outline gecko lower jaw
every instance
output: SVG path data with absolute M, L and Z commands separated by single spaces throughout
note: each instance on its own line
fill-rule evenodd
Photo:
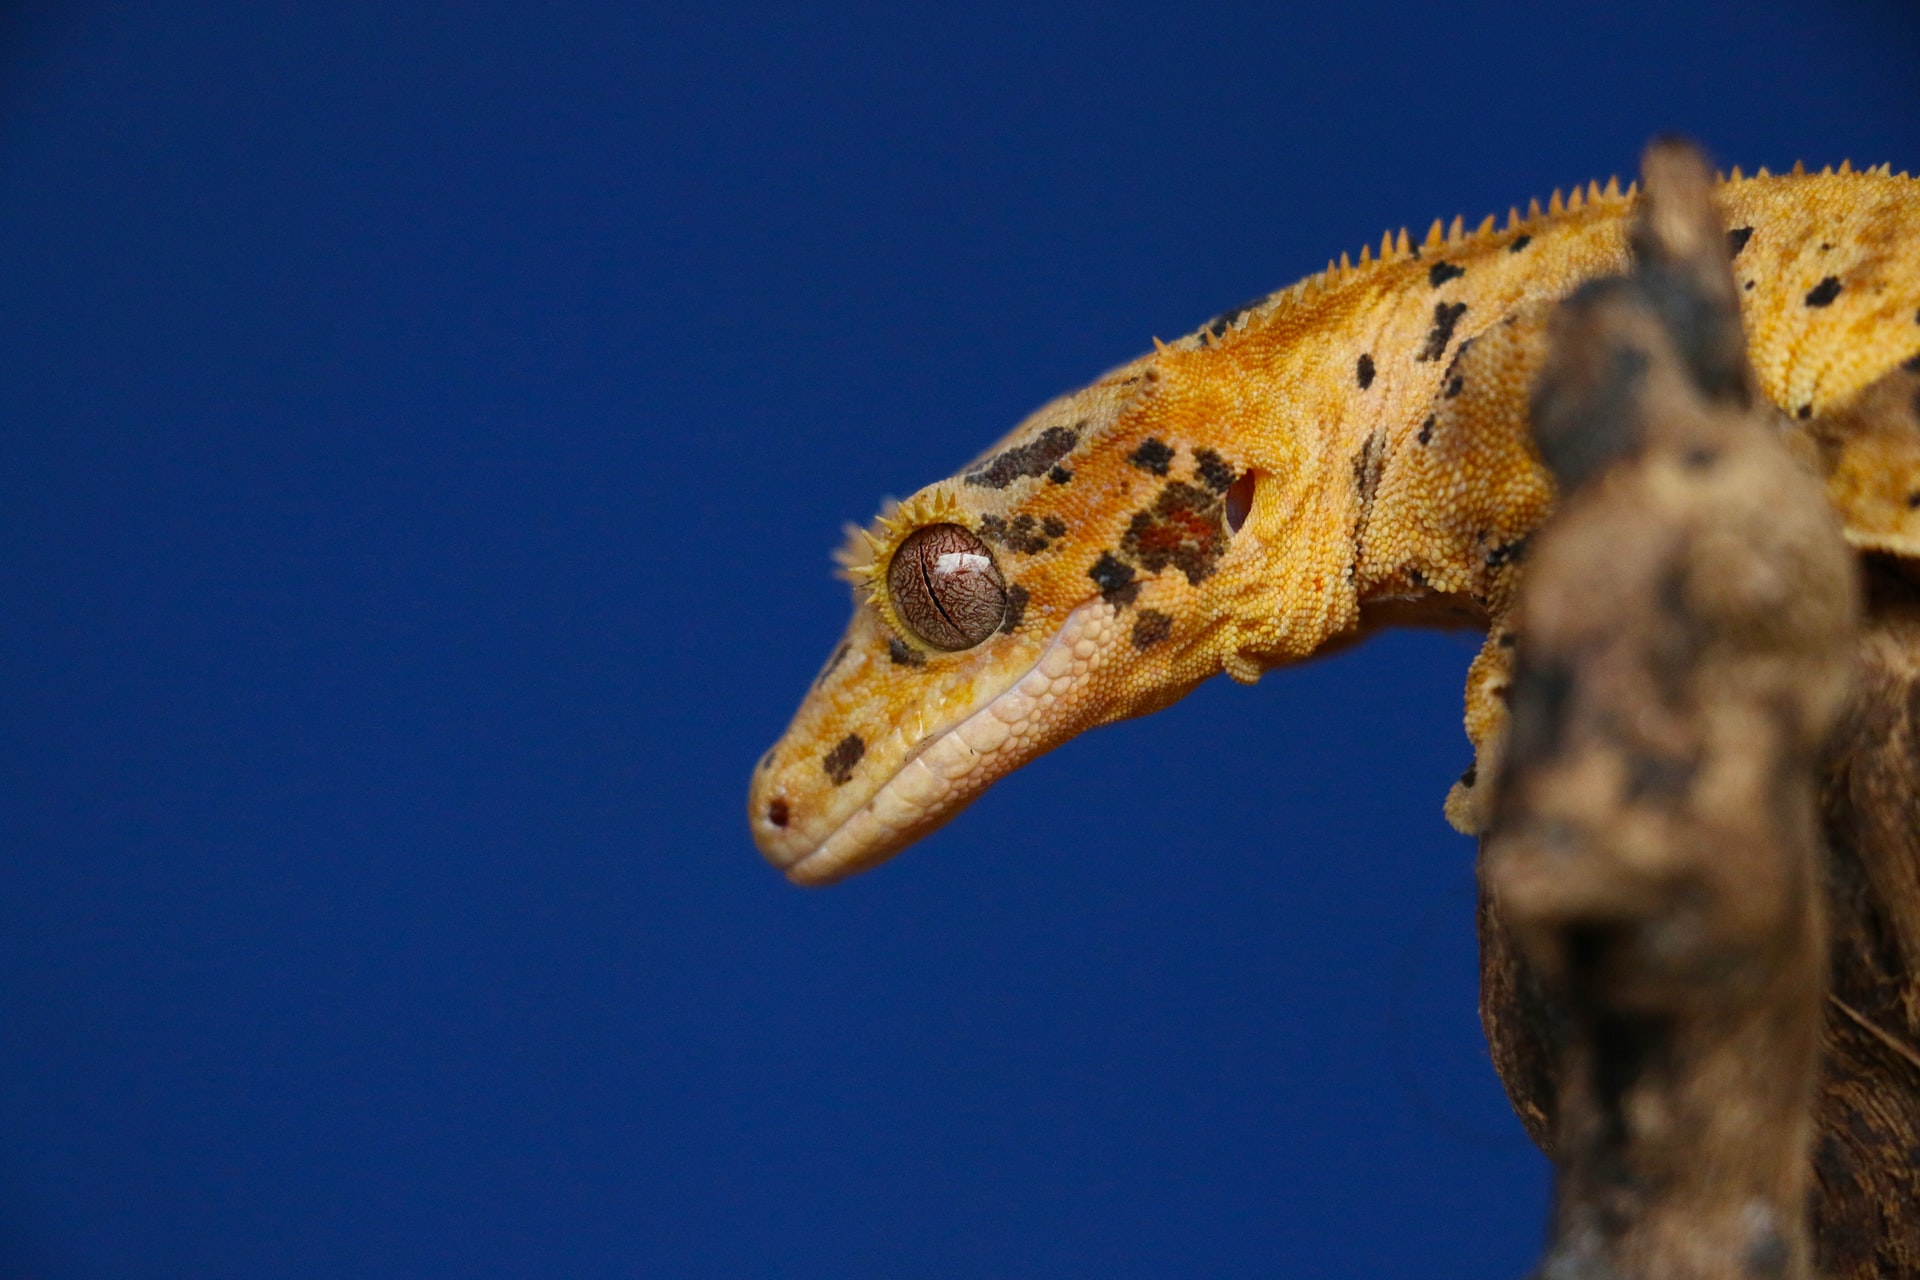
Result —
M 1081 727 L 1075 717 L 1091 672 L 1101 664 L 1117 632 L 1115 607 L 1098 596 L 1070 612 L 1045 651 L 1025 674 L 964 719 L 927 737 L 865 803 L 807 851 L 787 862 L 774 850 L 765 851 L 795 885 L 822 886 L 875 866 L 956 816 L 993 781 L 1062 742 Z

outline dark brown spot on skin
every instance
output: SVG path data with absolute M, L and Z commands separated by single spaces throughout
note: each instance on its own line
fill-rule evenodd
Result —
M 1044 535 L 1050 539 L 1057 539 L 1064 536 L 1068 530 L 1068 526 L 1056 516 L 1046 516 L 1041 523 L 1041 529 Z
M 1234 467 L 1211 449 L 1201 448 L 1195 450 L 1196 474 L 1203 484 L 1216 492 L 1223 493 L 1233 485 L 1236 474 Z
M 1751 226 L 1730 229 L 1727 233 L 1728 252 L 1730 257 L 1737 257 L 1748 243 L 1753 235 L 1753 230 Z
M 1175 451 L 1156 438 L 1149 437 L 1126 459 L 1130 464 L 1142 470 L 1158 476 L 1164 476 L 1168 474 L 1170 464 L 1175 456 Z
M 1746 291 L 1752 291 L 1755 287 L 1756 282 L 1752 280 L 1749 280 L 1744 283 L 1743 288 Z
M 1516 643 L 1516 638 L 1513 633 L 1509 632 L 1500 635 L 1497 642 L 1500 648 L 1513 648 Z
M 1906 505 L 1911 510 L 1920 510 L 1920 489 L 1908 494 L 1906 501 Z
M 1797 411 L 1797 418 L 1804 420 L 1812 418 L 1813 408 L 1811 403 L 1801 405 Z
M 1380 477 L 1384 461 L 1385 443 L 1384 429 L 1376 428 L 1369 436 L 1356 456 L 1353 464 L 1356 490 L 1362 510 L 1370 508 Z
M 1002 490 L 1019 477 L 1044 475 L 1077 444 L 1082 423 L 1076 428 L 1048 427 L 1035 441 L 1009 449 L 993 457 L 981 468 L 965 475 L 964 484 Z
M 852 772 L 864 755 L 865 744 L 857 734 L 850 734 L 823 757 L 823 766 L 834 787 L 843 785 L 852 777 Z
M 1142 609 L 1136 619 L 1131 634 L 1131 641 L 1136 650 L 1144 650 L 1168 637 L 1174 620 L 1167 614 L 1153 609 Z
M 1087 575 L 1100 587 L 1103 597 L 1117 607 L 1130 604 L 1137 595 L 1139 586 L 1134 580 L 1135 572 L 1133 567 L 1118 559 L 1109 552 L 1103 552 Z
M 1463 376 L 1456 375 L 1448 381 L 1444 393 L 1445 398 L 1453 398 L 1458 396 L 1463 388 Z
M 1528 537 L 1524 536 L 1512 542 L 1499 545 L 1488 550 L 1485 555 L 1485 563 L 1490 568 L 1495 568 L 1518 561 L 1524 557 Z
M 1717 460 L 1717 451 L 1711 447 L 1697 446 L 1686 451 L 1683 457 L 1683 464 L 1690 469 L 1703 470 L 1710 468 Z
M 1029 594 L 1026 588 L 1016 585 L 1008 585 L 1006 596 L 1006 609 L 1005 616 L 999 630 L 1003 633 L 1012 633 L 1023 621 L 1025 608 L 1029 600 Z
M 1828 276 L 1806 294 L 1805 302 L 1808 307 L 1825 307 L 1831 304 L 1840 294 L 1842 286 L 1838 278 L 1834 276 Z
M 1437 261 L 1430 269 L 1428 275 L 1429 282 L 1431 287 L 1438 288 L 1450 280 L 1458 278 L 1465 274 L 1464 268 L 1444 261 Z
M 1437 419 L 1436 415 L 1429 415 L 1418 432 L 1417 439 L 1421 445 L 1429 445 Z
M 787 801 L 783 798 L 776 798 L 769 803 L 767 814 L 768 820 L 774 827 L 783 828 L 788 826 L 790 819 L 790 813 Z
M 926 663 L 925 655 L 905 643 L 897 637 L 890 637 L 888 641 L 889 658 L 893 665 L 917 666 Z
M 1917 353 L 1905 361 L 1901 367 L 1906 371 L 1912 373 L 1920 374 L 1920 353 Z
M 1052 484 L 1063 485 L 1069 482 L 1072 477 L 1072 472 L 1063 466 L 1055 465 L 1047 472 L 1048 479 Z
M 1477 782 L 1477 763 L 1469 765 L 1459 778 L 1460 785 L 1470 790 Z
M 1023 554 L 1033 554 L 1046 550 L 1052 540 L 1065 532 L 1065 526 L 1057 518 L 1049 517 L 1046 524 L 1036 521 L 1033 515 L 1022 513 L 1009 522 L 998 515 L 989 515 L 982 518 L 979 529 L 982 538 Z M 1048 532 L 1055 526 L 1058 532 Z
M 1449 303 L 1442 302 L 1435 305 L 1433 326 L 1416 360 L 1420 362 L 1429 362 L 1440 358 L 1451 340 L 1455 327 L 1468 308 L 1465 302 Z
M 1152 507 L 1134 514 L 1122 539 L 1122 547 L 1149 572 L 1157 572 L 1170 565 L 1181 570 L 1194 586 L 1210 574 L 1226 547 L 1223 506 L 1219 495 L 1181 481 L 1172 481 L 1163 488 Z
M 1831 243 L 1827 242 L 1823 242 L 1819 247 L 1821 252 L 1830 252 L 1832 247 Z
M 1361 354 L 1358 359 L 1356 369 L 1357 382 L 1360 389 L 1364 391 L 1370 387 L 1375 377 L 1375 364 L 1370 354 Z
M 825 666 L 816 678 L 813 686 L 816 690 L 825 682 L 847 655 L 850 649 L 850 645 L 843 643 L 832 655 Z
M 1533 238 L 1530 234 L 1523 234 L 1517 238 L 1509 247 L 1508 252 L 1513 253 L 1518 253 L 1525 249 L 1531 242 Z

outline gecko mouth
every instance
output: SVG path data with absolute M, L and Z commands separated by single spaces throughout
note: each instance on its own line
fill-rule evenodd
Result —
M 1102 663 L 1117 632 L 1115 607 L 1098 596 L 1070 613 L 1044 652 L 1027 672 L 981 707 L 920 743 L 867 801 L 809 849 L 787 862 L 776 850 L 764 850 L 793 883 L 808 886 L 826 885 L 880 863 L 950 820 L 998 778 L 1064 741 L 1081 727 L 1073 718 L 1093 670 Z

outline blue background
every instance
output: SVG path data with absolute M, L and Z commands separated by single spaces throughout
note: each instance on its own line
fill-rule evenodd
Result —
M 1168 713 L 1090 735 L 1016 775 L 936 838 L 872 875 L 822 893 L 793 890 L 760 862 L 745 833 L 744 782 L 838 635 L 848 604 L 827 563 L 841 524 L 952 470 L 1040 401 L 1399 225 L 1488 212 L 1632 167 L 1650 134 L 1681 128 L 1739 164 L 1920 162 L 1920 10 L 1871 0 L 1283 5 L 693 7 L 182 2 L 11 7 L 0 13 L 0 1276 L 1516 1276 L 1537 1251 L 1548 1181 L 1492 1080 L 1474 1013 L 1471 852 L 1438 811 L 1468 752 L 1457 722 L 1468 639 L 1401 635 L 1243 689 L 1218 681 Z

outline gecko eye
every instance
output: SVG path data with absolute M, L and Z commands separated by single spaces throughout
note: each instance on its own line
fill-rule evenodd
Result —
M 891 556 L 887 572 L 888 592 L 896 615 L 921 641 L 936 649 L 951 651 L 973 647 L 991 635 L 1004 619 L 1006 604 L 1005 584 L 985 544 L 967 529 L 951 523 L 923 527 L 907 537 Z

